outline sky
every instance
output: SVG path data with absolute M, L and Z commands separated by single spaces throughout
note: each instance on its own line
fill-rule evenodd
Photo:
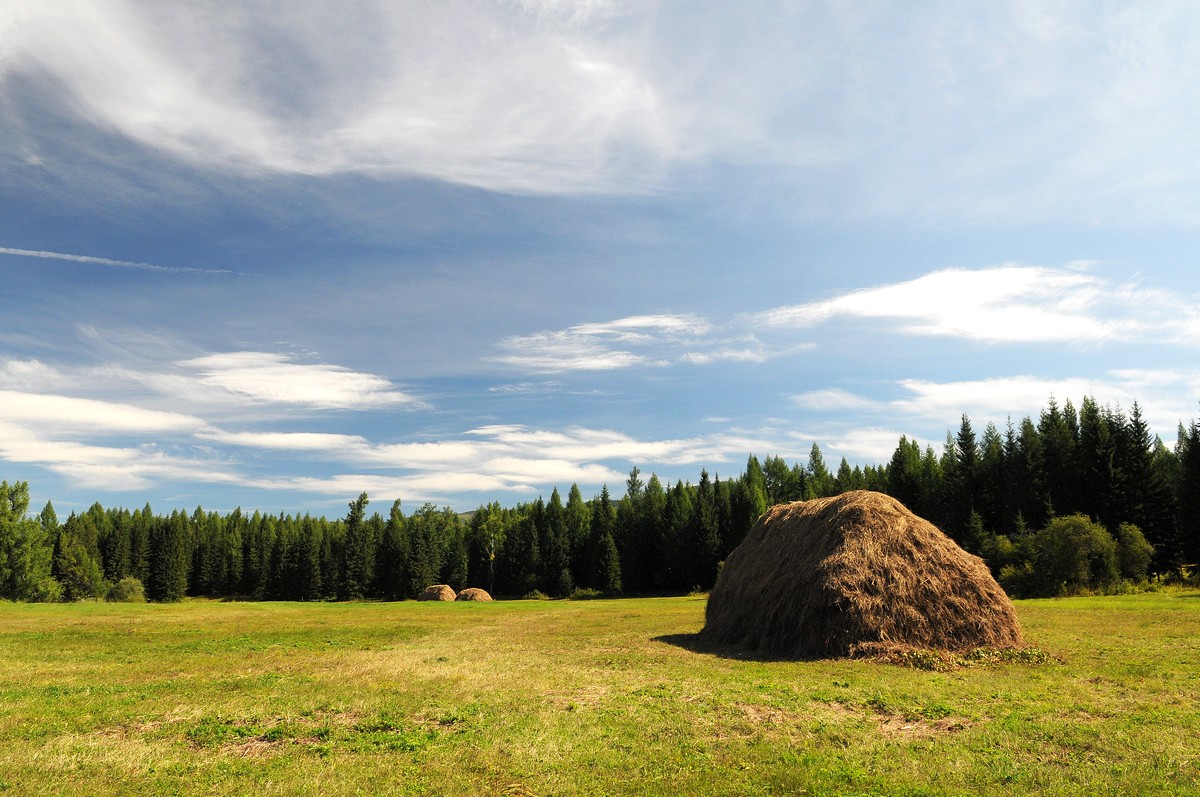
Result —
M 1167 445 L 1200 411 L 1200 101 L 1200 12 L 1192 2 L 676 2 L 649 0 L 436 0 L 429 2 L 6 0 L 0 7 L 0 479 L 29 482 L 34 510 L 51 499 L 60 514 L 102 505 L 345 515 L 347 502 L 365 490 L 378 507 L 514 505 L 577 483 L 588 498 L 606 484 L 619 496 L 632 466 L 665 482 L 741 474 L 749 454 L 805 463 L 815 442 L 829 464 L 886 464 L 902 434 L 938 450 L 965 413 L 978 432 L 1084 396 L 1127 411 L 1134 402 Z

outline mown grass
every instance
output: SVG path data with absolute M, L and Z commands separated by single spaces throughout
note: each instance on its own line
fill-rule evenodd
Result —
M 187 602 L 175 605 L 0 605 L 0 794 L 556 795 L 804 794 L 831 795 L 1196 794 L 1200 785 L 1200 593 L 1166 592 L 1131 596 L 1017 602 L 1028 641 L 1053 656 L 1046 664 L 1000 663 L 939 672 L 867 661 L 772 662 L 696 651 L 692 642 L 703 621 L 703 598 L 449 604 L 323 604 Z

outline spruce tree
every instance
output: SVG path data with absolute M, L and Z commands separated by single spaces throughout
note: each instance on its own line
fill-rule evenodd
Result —
M 344 536 L 342 570 L 341 597 L 350 600 L 360 600 L 367 596 L 374 579 L 375 555 L 376 542 L 372 534 L 372 526 L 366 522 L 365 510 L 370 500 L 365 492 L 349 504 L 349 510 L 344 523 Z

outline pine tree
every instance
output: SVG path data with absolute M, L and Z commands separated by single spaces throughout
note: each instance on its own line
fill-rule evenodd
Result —
M 345 523 L 342 569 L 341 597 L 350 600 L 360 600 L 367 596 L 374 579 L 376 541 L 373 536 L 373 526 L 366 521 L 365 510 L 369 502 L 368 495 L 364 492 L 356 499 L 350 503 Z
M 836 494 L 836 487 L 833 476 L 829 472 L 818 444 L 814 442 L 810 451 L 807 470 L 808 476 L 804 499 L 828 497 Z
M 720 548 L 719 522 L 715 491 L 707 470 L 702 469 L 694 506 L 695 518 L 691 526 L 694 536 L 689 545 L 691 551 L 689 580 L 693 586 L 705 590 L 709 589 L 715 581 Z
M 570 549 L 565 524 L 565 510 L 558 489 L 554 487 L 546 511 L 548 545 L 542 560 L 543 571 L 542 588 L 548 594 L 563 597 L 569 595 L 575 587 L 570 565 Z
M 391 507 L 378 550 L 376 573 L 378 590 L 383 597 L 389 600 L 400 600 L 406 596 L 406 577 L 409 553 L 406 521 L 402 511 L 400 499 L 396 499 Z
M 0 598 L 24 601 L 54 601 L 61 595 L 61 586 L 51 575 L 54 540 L 57 529 L 57 520 L 52 505 L 48 502 L 37 520 L 27 518 L 29 499 L 27 482 L 18 482 L 11 485 L 0 481 Z
M 642 570 L 638 577 L 636 590 L 641 591 L 652 591 L 661 588 L 661 576 L 664 565 L 662 558 L 662 540 L 666 519 L 667 495 L 657 475 L 652 474 L 643 491 L 641 511 L 639 515 L 641 527 L 638 533 L 637 542 Z
M 922 458 L 920 446 L 916 440 L 909 441 L 907 437 L 902 435 L 890 461 L 888 471 L 888 486 L 887 493 L 898 500 L 914 513 L 922 517 L 929 517 L 929 509 L 924 505 L 921 488 L 922 472 Z
M 578 484 L 572 484 L 564 512 L 564 521 L 563 525 L 566 539 L 572 579 L 576 585 L 583 585 L 589 576 L 586 545 L 589 535 L 591 520 L 590 509 L 584 501 Z
M 441 567 L 441 558 L 437 543 L 437 510 L 432 504 L 426 503 L 409 520 L 411 547 L 408 593 L 410 597 L 416 597 L 425 588 L 437 582 Z
M 154 521 L 154 515 L 148 502 L 142 509 L 134 512 L 131 518 L 130 533 L 130 573 L 144 585 L 148 585 L 150 580 L 150 563 L 151 531 Z
M 607 485 L 603 485 L 600 495 L 593 501 L 591 509 L 591 519 L 587 544 L 587 574 L 584 586 L 607 592 L 618 592 L 621 588 L 619 553 L 616 549 L 613 533 L 615 525 L 615 509 L 612 504 Z
M 1006 502 L 1010 493 L 1008 482 L 1009 469 L 1004 441 L 994 423 L 988 422 L 979 447 L 979 458 L 977 476 L 977 508 L 982 525 L 990 532 L 1007 529 L 1009 525 L 1010 512 Z
M 690 572 L 690 553 L 687 548 L 690 536 L 689 528 L 693 521 L 693 503 L 690 489 L 686 488 L 683 482 L 679 481 L 668 491 L 664 515 L 663 532 L 660 542 L 661 546 L 660 559 L 663 563 L 661 588 L 668 591 L 682 591 L 691 588 L 695 583 Z
M 1075 456 L 1077 422 L 1073 408 L 1067 403 L 1068 412 L 1061 411 L 1052 396 L 1039 420 L 1038 433 L 1042 445 L 1044 467 L 1043 482 L 1046 486 L 1050 514 L 1068 514 L 1078 511 L 1075 495 L 1076 491 Z M 1027 520 L 1033 521 L 1028 514 Z
M 1016 455 L 1011 461 L 1013 500 L 1017 512 L 1031 528 L 1039 529 L 1045 526 L 1051 514 L 1051 501 L 1046 485 L 1046 472 L 1044 452 L 1039 431 L 1028 415 L 1021 422 L 1016 440 Z
M 191 547 L 189 522 L 186 514 L 176 511 L 167 519 L 159 519 L 152 528 L 151 545 L 151 573 L 149 594 L 153 599 L 164 602 L 176 602 L 182 600 L 186 593 L 188 582 Z
M 1180 437 L 1179 452 L 1178 523 L 1178 547 L 1184 564 L 1200 564 L 1200 423 L 1194 420 Z

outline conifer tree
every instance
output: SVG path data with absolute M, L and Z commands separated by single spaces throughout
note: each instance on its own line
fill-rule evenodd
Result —
M 360 600 L 367 595 L 373 582 L 375 563 L 374 558 L 376 542 L 372 535 L 373 527 L 367 523 L 365 512 L 369 500 L 365 491 L 355 500 L 350 503 L 344 525 L 345 529 L 344 536 L 341 595 L 345 599 Z
M 191 547 L 189 522 L 186 514 L 175 510 L 169 518 L 157 520 L 152 529 L 151 544 L 152 557 L 151 562 L 150 597 L 163 602 L 177 602 L 185 597 L 188 582 Z
M 575 586 L 570 567 L 570 553 L 565 524 L 565 510 L 558 489 L 554 488 L 546 508 L 546 517 L 548 544 L 542 559 L 543 575 L 543 590 L 549 594 L 562 597 L 570 594 Z
M 804 499 L 827 497 L 836 495 L 836 487 L 833 476 L 829 472 L 818 444 L 814 442 L 810 451 L 808 463 L 808 477 Z

